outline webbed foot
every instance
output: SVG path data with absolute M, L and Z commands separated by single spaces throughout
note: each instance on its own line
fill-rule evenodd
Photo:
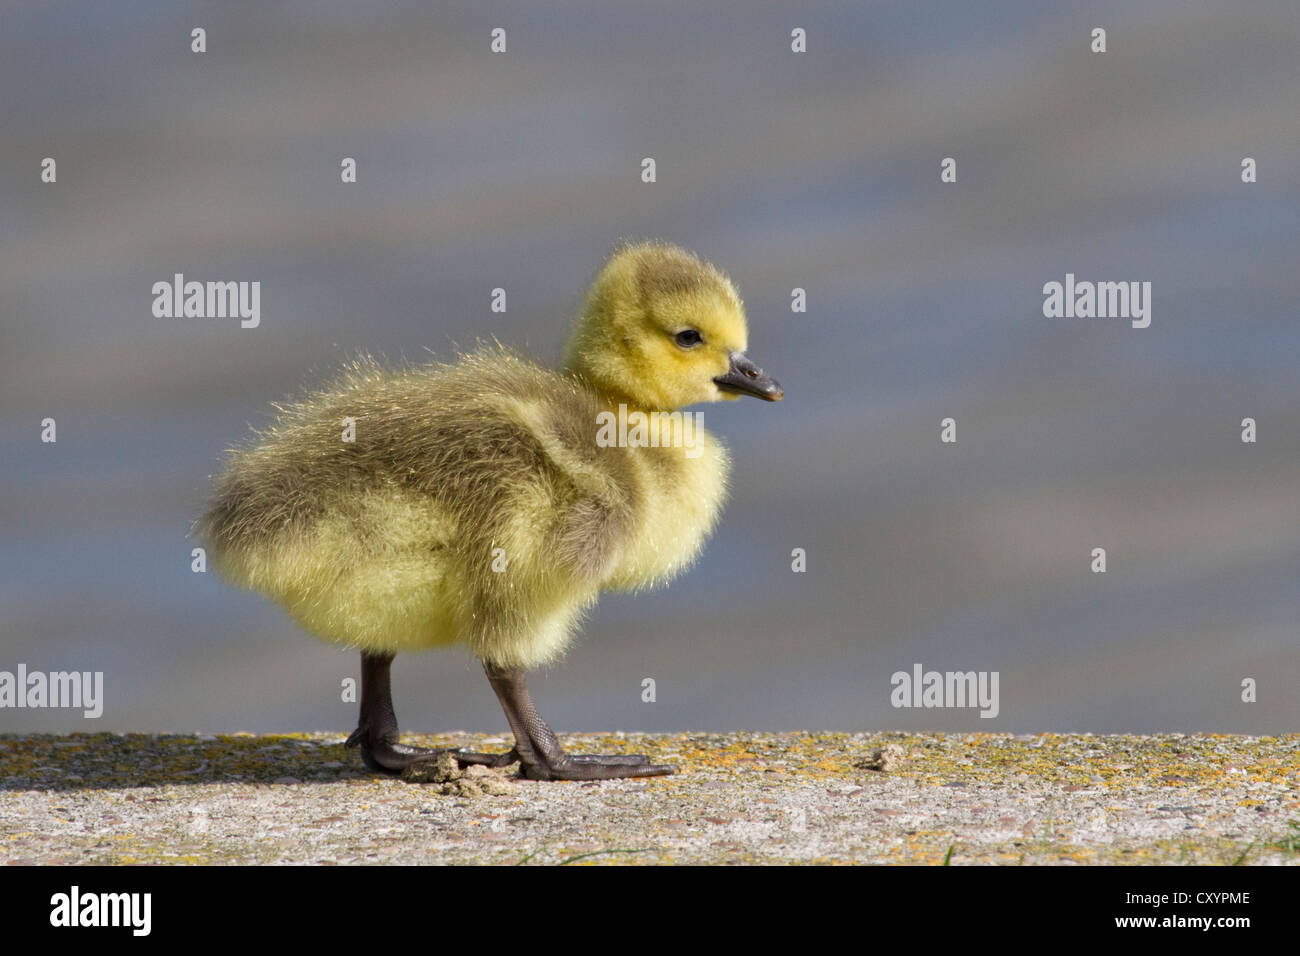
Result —
M 647 755 L 629 754 L 566 754 L 555 735 L 537 712 L 526 687 L 524 672 L 520 669 L 505 669 L 484 665 L 488 678 L 502 706 L 516 739 L 514 751 L 521 764 L 521 775 L 532 780 L 565 780 L 584 781 L 669 775 L 678 772 L 675 766 L 650 764 Z
M 360 747 L 363 762 L 371 771 L 398 774 L 416 762 L 434 761 L 445 752 L 451 754 L 462 768 L 472 764 L 496 768 L 505 767 L 520 760 L 515 750 L 494 754 L 471 751 L 460 748 L 428 748 L 402 744 L 396 740 L 396 727 L 389 733 L 371 734 L 367 727 L 359 726 L 347 739 L 345 747 Z

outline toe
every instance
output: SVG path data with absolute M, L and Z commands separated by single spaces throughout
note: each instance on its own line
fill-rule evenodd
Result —
M 649 764 L 649 756 L 642 754 L 579 754 L 577 755 L 569 755 L 568 759 L 574 763 L 587 764 L 634 765 Z
M 619 762 L 578 762 L 567 756 L 553 764 L 523 764 L 522 774 L 529 779 L 586 781 L 670 775 L 678 772 L 675 766 L 623 761 Z

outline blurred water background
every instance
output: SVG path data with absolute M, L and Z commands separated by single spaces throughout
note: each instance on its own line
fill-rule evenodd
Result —
M 340 701 L 340 680 L 358 673 L 354 654 L 312 640 L 270 602 L 190 571 L 188 530 L 223 451 L 280 400 L 359 349 L 415 360 L 493 335 L 553 360 L 599 262 L 620 237 L 663 237 L 695 249 L 734 276 L 750 311 L 751 354 L 786 386 L 787 401 L 704 407 L 706 424 L 732 447 L 736 477 L 728 510 L 700 565 L 664 592 L 605 598 L 566 660 L 532 681 L 541 710 L 558 730 L 914 729 L 1275 732 L 1300 730 L 1300 255 L 1300 7 L 1293 0 L 1108 3 L 339 3 L 53 3 L 0 5 L 0 666 L 105 671 L 105 716 L 0 709 L 0 730 L 351 730 L 356 705 Z M 398 658 L 394 693 L 405 730 L 506 729 L 472 657 L 457 651 Z M 918 662 L 931 669 L 1000 671 L 1001 714 L 891 708 L 889 676 Z M 237 320 L 154 318 L 150 288 L 178 271 L 193 279 L 261 281 L 261 328 L 241 331 Z M 1138 331 L 1121 319 L 1044 319 L 1042 285 L 1070 271 L 1081 279 L 1151 281 L 1152 326 Z M 342 157 L 358 158 L 359 183 L 338 182 Z M 1092 27 L 1108 29 L 1108 53 L 1088 52 Z M 958 183 L 939 183 L 940 159 L 958 159 Z M 207 29 L 208 53 L 189 52 L 191 27 Z M 1258 159 L 1259 183 L 1240 182 L 1242 157 Z M 957 444 L 939 443 L 940 419 L 957 419 Z M 790 53 L 791 28 L 807 29 L 809 53 Z M 508 53 L 489 54 L 489 32 L 506 28 Z M 44 156 L 58 159 L 57 185 L 39 182 Z M 1090 573 L 1091 549 L 1107 548 L 1108 573 Z M 657 159 L 658 183 L 640 183 L 642 157 Z M 57 419 L 57 444 L 39 443 L 43 417 Z M 495 286 L 509 290 L 506 315 L 488 309 Z M 790 313 L 793 287 L 807 288 L 808 313 Z M 1258 444 L 1239 441 L 1245 416 L 1258 420 Z M 1245 677 L 1258 679 L 1259 702 L 1240 702 Z M 791 573 L 793 547 L 807 549 L 808 572 Z M 657 703 L 641 702 L 641 678 L 657 680 Z

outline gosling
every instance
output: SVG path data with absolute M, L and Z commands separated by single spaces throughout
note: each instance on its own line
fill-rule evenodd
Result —
M 674 774 L 677 767 L 651 764 L 645 755 L 576 755 L 566 753 L 533 704 L 525 684 L 526 671 L 557 658 L 569 642 L 581 617 L 603 590 L 634 590 L 664 584 L 694 560 L 715 524 L 727 485 L 727 451 L 682 406 L 748 395 L 775 402 L 784 396 L 780 385 L 746 357 L 747 327 L 743 305 L 731 281 L 714 266 L 671 244 L 641 242 L 616 249 L 592 285 L 559 371 L 548 370 L 501 346 L 481 347 L 454 364 L 392 370 L 365 358 L 351 363 L 333 385 L 283 407 L 273 425 L 230 454 L 208 510 L 195 527 L 219 573 L 232 584 L 269 594 L 312 634 L 361 651 L 360 723 L 348 739 L 371 770 L 395 773 L 445 752 L 401 744 L 391 696 L 390 668 L 397 652 L 463 643 L 480 659 L 516 739 L 507 754 L 451 750 L 458 763 L 503 767 L 519 762 L 523 777 L 542 780 L 589 780 Z

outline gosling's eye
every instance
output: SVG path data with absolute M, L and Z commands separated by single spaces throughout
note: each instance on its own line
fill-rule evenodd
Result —
M 683 348 L 692 348 L 702 343 L 702 338 L 699 332 L 693 329 L 686 329 L 676 334 L 675 338 L 676 344 Z

